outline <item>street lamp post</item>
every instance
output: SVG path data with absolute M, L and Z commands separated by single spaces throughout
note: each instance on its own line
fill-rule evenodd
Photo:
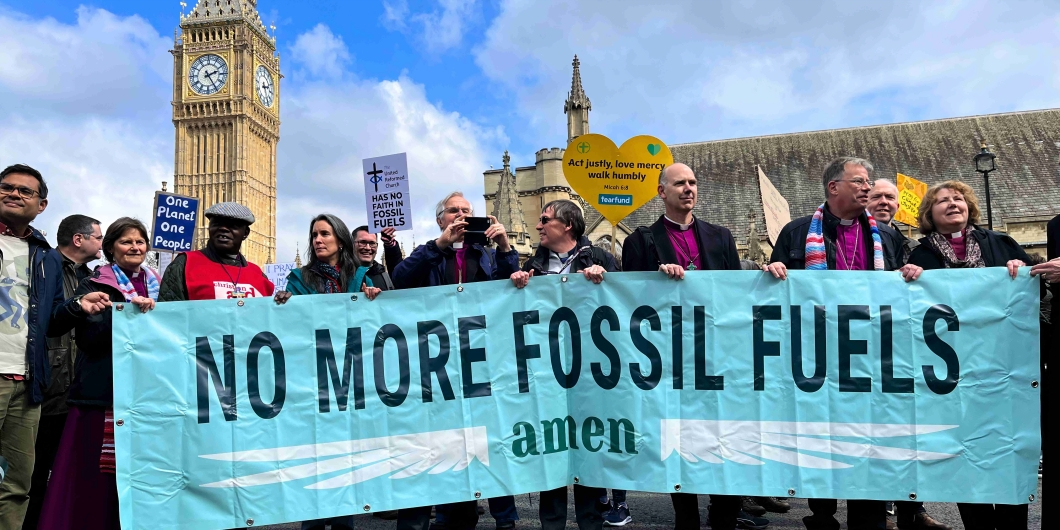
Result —
M 985 195 L 987 210 L 988 229 L 992 231 L 992 212 L 989 179 L 989 173 L 995 170 L 995 161 L 996 155 L 988 151 L 986 143 L 982 141 L 981 150 L 974 158 L 976 171 L 983 174 L 985 189 Z

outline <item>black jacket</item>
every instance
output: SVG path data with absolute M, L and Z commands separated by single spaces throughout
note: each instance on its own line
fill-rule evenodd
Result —
M 51 383 L 45 392 L 41 414 L 46 416 L 66 414 L 68 408 L 66 403 L 68 391 L 73 382 L 75 373 L 74 366 L 77 350 L 72 331 L 59 337 L 48 337 L 48 352 L 51 369 Z M 86 264 L 77 264 L 60 253 L 62 259 L 63 273 L 63 290 L 65 299 L 71 298 L 82 280 L 92 274 Z
M 597 247 L 592 246 L 591 242 L 583 235 L 576 243 L 574 260 L 568 271 L 572 273 L 579 272 L 595 264 L 601 266 L 608 272 L 618 272 L 617 263 L 613 255 Z M 524 263 L 522 270 L 526 272 L 533 270 L 535 276 L 547 274 L 550 250 L 540 245 L 534 255 Z
M 790 270 L 801 270 L 805 268 L 805 246 L 809 228 L 813 216 L 809 215 L 789 222 L 779 234 L 770 259 L 770 263 L 781 262 Z M 902 267 L 903 237 L 891 227 L 882 223 L 877 223 L 883 249 L 885 270 L 895 270 Z M 824 221 L 823 234 L 825 242 L 828 270 L 836 270 L 836 246 L 837 228 L 841 219 L 831 214 L 827 206 L 824 210 Z M 868 219 L 868 214 L 862 214 L 858 219 L 862 226 L 863 234 L 872 234 Z M 871 237 L 863 237 L 866 256 L 873 256 L 873 241 Z
M 649 227 L 640 227 L 626 238 L 622 251 L 622 270 L 627 272 L 640 271 L 657 271 L 661 264 L 677 264 L 677 256 L 666 230 L 662 215 L 658 220 Z M 700 252 L 700 259 L 704 270 L 741 270 L 735 241 L 731 232 L 726 228 L 694 218 L 693 227 Z
M 384 257 L 385 267 L 381 264 L 377 262 L 373 262 L 367 275 L 375 287 L 379 288 L 385 291 L 393 289 L 392 273 L 403 260 L 402 254 L 399 246 L 396 244 L 392 246 L 384 246 Z
M 48 354 L 48 337 L 61 335 L 63 333 L 53 333 L 51 323 L 54 311 L 62 305 L 64 300 L 62 269 L 62 261 L 58 252 L 52 248 L 40 232 L 31 228 L 31 233 L 26 239 L 28 245 L 30 269 L 29 290 L 29 305 L 27 319 L 28 326 L 27 341 L 25 353 L 30 382 L 28 400 L 31 405 L 43 402 L 45 393 L 51 381 L 51 365 Z
M 1030 263 L 1029 257 L 1023 248 L 1010 236 L 975 226 L 968 236 L 976 241 L 979 245 L 983 259 L 987 267 L 1006 266 L 1008 261 L 1016 259 L 1021 260 L 1025 263 Z M 940 269 L 945 268 L 942 255 L 927 242 L 928 237 L 919 239 L 920 244 L 910 255 L 909 262 L 928 270 Z
M 53 325 L 57 332 L 65 333 L 73 329 L 78 353 L 75 363 L 75 379 L 69 391 L 67 402 L 71 405 L 95 407 L 111 407 L 113 402 L 112 343 L 112 308 L 95 315 L 87 315 L 80 308 L 80 304 L 72 298 L 62 305 L 56 313 Z M 75 292 L 75 297 L 95 292 L 105 292 L 113 303 L 124 302 L 124 296 L 117 287 L 100 282 L 101 270 L 109 267 L 99 267 L 92 275 L 81 282 Z M 126 310 L 138 310 L 131 304 L 126 304 Z

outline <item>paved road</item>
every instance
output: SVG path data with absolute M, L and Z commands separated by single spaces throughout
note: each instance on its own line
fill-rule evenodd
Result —
M 629 492 L 628 501 L 633 517 L 633 523 L 625 528 L 640 529 L 672 529 L 674 524 L 672 508 L 668 495 L 659 494 Z M 804 529 L 801 519 L 810 513 L 805 500 L 793 499 L 793 508 L 788 514 L 766 514 L 770 521 L 769 529 Z M 521 519 L 517 525 L 517 530 L 540 528 L 537 516 L 537 494 L 519 495 L 516 499 Z M 955 504 L 927 503 L 926 507 L 931 515 L 956 529 L 964 530 Z M 386 521 L 360 514 L 355 519 L 356 530 L 395 530 L 395 521 Z M 1029 529 L 1041 530 L 1041 482 L 1039 481 L 1038 501 L 1031 504 Z M 493 519 L 487 514 L 480 519 L 478 530 L 495 530 Z M 708 497 L 700 496 L 701 520 L 706 524 Z M 295 524 L 266 527 L 271 530 L 298 530 L 300 526 Z M 571 503 L 568 509 L 568 529 L 576 530 L 573 520 L 574 509 Z M 840 514 L 845 514 L 845 503 L 840 500 Z M 572 504 L 574 495 L 568 494 L 568 499 Z

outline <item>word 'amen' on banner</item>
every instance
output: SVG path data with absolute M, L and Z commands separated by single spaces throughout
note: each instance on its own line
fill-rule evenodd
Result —
M 930 271 L 907 285 L 897 272 L 791 272 L 785 283 L 759 272 L 690 272 L 679 282 L 655 273 L 612 273 L 598 286 L 577 275 L 534 278 L 524 290 L 502 282 L 384 292 L 374 301 L 348 295 L 297 296 L 281 307 L 266 299 L 161 303 L 149 314 L 125 310 L 114 314 L 115 399 L 117 472 L 123 528 L 221 528 L 269 524 L 547 490 L 573 483 L 641 491 L 870 499 L 900 499 L 1019 504 L 1036 492 L 1039 450 L 1038 284 L 1024 269 L 1014 281 L 999 269 Z

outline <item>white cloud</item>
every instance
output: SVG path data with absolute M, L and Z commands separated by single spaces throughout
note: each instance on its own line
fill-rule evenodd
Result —
M 297 243 L 304 252 L 308 238 L 308 221 L 318 213 L 335 213 L 352 227 L 367 223 L 361 159 L 401 152 L 408 152 L 408 160 L 416 242 L 421 244 L 439 232 L 433 218 L 436 201 L 452 190 L 463 190 L 479 212 L 484 208 L 482 176 L 489 154 L 508 141 L 501 129 L 483 129 L 455 112 L 447 112 L 428 101 L 425 88 L 403 75 L 396 80 L 349 80 L 339 83 L 314 82 L 285 92 L 283 134 L 279 149 L 280 182 L 278 192 L 283 199 L 278 218 L 280 247 L 278 257 L 291 260 Z M 412 233 L 403 231 L 400 235 L 407 252 L 411 251 Z
M 314 76 L 333 77 L 339 77 L 352 58 L 342 38 L 333 34 L 329 27 L 321 22 L 309 31 L 298 36 L 291 48 L 293 61 Z
M 475 19 L 477 13 L 475 9 L 476 0 L 438 0 L 441 10 L 436 9 L 428 12 L 411 13 L 407 0 L 383 0 L 384 13 L 381 18 L 384 25 L 391 30 L 407 33 L 411 30 L 410 23 L 419 29 L 416 38 L 429 54 L 439 54 L 460 46 L 467 30 L 468 22 Z
M 1060 16 L 1046 4 L 1028 1 L 1006 4 L 1004 8 L 984 0 L 960 0 L 944 4 L 915 2 L 755 2 L 751 3 L 662 1 L 652 5 L 625 0 L 535 2 L 528 0 L 505 0 L 474 55 L 481 70 L 498 88 L 512 94 L 529 130 L 526 137 L 565 138 L 565 120 L 555 110 L 570 85 L 570 59 L 576 52 L 581 59 L 584 85 L 593 103 L 592 129 L 622 140 L 631 134 L 656 134 L 673 143 L 739 136 L 809 130 L 908 119 L 932 118 L 1059 106 L 1060 77 L 1054 55 L 1044 52 L 1057 46 Z M 982 31 L 987 12 L 989 31 Z
M 53 235 L 61 218 L 74 212 L 95 216 L 106 224 L 123 215 L 132 215 L 150 223 L 153 194 L 163 180 L 173 181 L 173 129 L 171 118 L 172 57 L 167 51 L 172 42 L 137 16 L 122 18 L 102 10 L 81 8 L 73 25 L 0 10 L 0 119 L 0 167 L 20 161 L 42 170 L 51 189 L 49 207 L 35 225 Z M 325 210 L 339 215 L 353 227 L 366 221 L 360 159 L 403 151 L 408 153 L 417 243 L 437 235 L 433 204 L 451 189 L 463 189 L 480 210 L 483 206 L 481 173 L 489 154 L 508 141 L 499 129 L 486 129 L 429 101 L 426 88 L 404 75 L 394 80 L 359 80 L 347 69 L 352 57 L 344 42 L 323 24 L 295 38 L 284 66 L 290 72 L 306 72 L 285 79 L 278 161 L 278 260 L 292 260 L 297 243 L 304 252 L 309 219 Z M 399 233 L 409 252 L 412 232 Z
M 51 19 L 35 19 L 0 10 L 0 101 L 0 167 L 15 163 L 26 163 L 42 171 L 50 187 L 49 206 L 34 225 L 53 236 L 61 218 L 72 213 L 85 213 L 108 223 L 121 215 L 131 215 L 149 223 L 152 196 L 163 180 L 172 181 L 172 127 L 169 117 L 170 80 L 172 75 L 172 57 L 167 52 L 170 42 L 139 17 L 119 17 L 103 10 L 79 7 L 76 24 L 64 24 Z

